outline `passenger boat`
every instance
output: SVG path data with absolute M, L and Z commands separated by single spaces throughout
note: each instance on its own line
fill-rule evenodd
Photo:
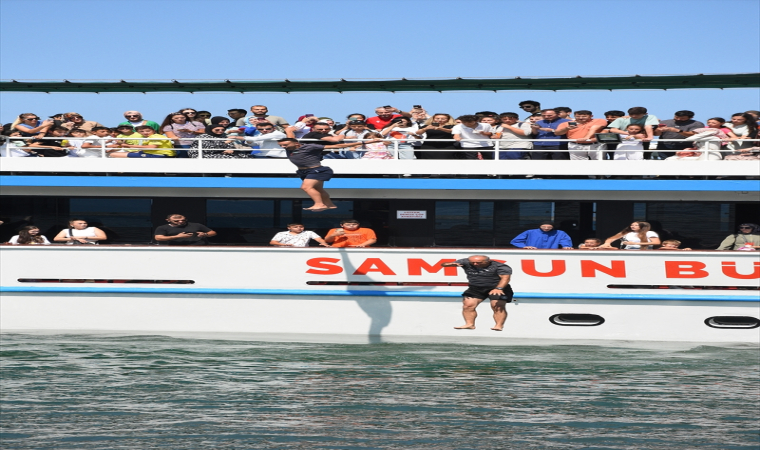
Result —
M 257 336 L 308 336 L 315 339 L 363 337 L 369 340 L 495 342 L 507 345 L 523 340 L 546 339 L 580 342 L 604 340 L 698 342 L 757 346 L 760 342 L 759 252 L 718 251 L 528 250 L 506 248 L 511 237 L 550 218 L 575 239 L 611 236 L 636 218 L 658 223 L 665 237 L 676 237 L 687 247 L 714 248 L 740 221 L 754 222 L 758 211 L 757 165 L 728 161 L 641 161 L 335 160 L 327 162 L 339 176 L 326 184 L 339 209 L 320 213 L 302 211 L 304 197 L 289 162 L 279 160 L 2 158 L 0 182 L 4 213 L 19 221 L 28 215 L 51 238 L 73 216 L 81 216 L 108 231 L 109 245 L 3 246 L 0 250 L 0 330 L 8 332 L 229 333 Z M 482 253 L 512 266 L 515 301 L 507 305 L 508 318 L 504 332 L 491 331 L 490 308 L 481 304 L 476 330 L 454 330 L 461 322 L 461 296 L 466 279 L 456 268 L 442 268 L 439 263 Z M 272 248 L 265 244 L 290 221 L 298 221 L 321 234 L 351 216 L 378 232 L 377 248 Z M 151 246 L 152 231 L 170 213 L 179 213 L 220 233 L 211 247 Z

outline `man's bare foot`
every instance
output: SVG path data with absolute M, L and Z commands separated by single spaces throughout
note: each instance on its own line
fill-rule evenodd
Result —
M 303 210 L 315 212 L 319 212 L 324 211 L 328 209 L 327 207 L 312 207 L 308 208 L 303 208 Z
M 503 328 L 497 327 L 492 327 L 491 330 L 496 331 L 503 331 Z
M 465 325 L 457 327 L 454 327 L 454 329 L 475 329 L 475 326 L 473 325 L 466 325 L 465 323 Z

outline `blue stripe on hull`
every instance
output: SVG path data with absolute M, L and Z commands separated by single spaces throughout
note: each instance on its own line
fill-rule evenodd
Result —
M 160 288 L 113 288 L 79 287 L 24 287 L 0 287 L 0 292 L 14 293 L 76 293 L 99 294 L 185 294 L 198 295 L 202 294 L 221 295 L 266 295 L 309 296 L 400 297 L 429 297 L 452 298 L 461 296 L 461 292 L 452 292 L 430 291 L 425 292 L 409 291 L 336 290 L 294 290 L 272 289 L 210 289 L 206 288 L 196 289 Z M 586 294 L 564 293 L 515 293 L 514 298 L 519 299 L 567 299 L 590 300 L 646 300 L 669 301 L 710 301 L 751 302 L 760 303 L 760 299 L 756 296 L 716 295 L 685 295 L 679 296 L 675 294 L 608 294 L 590 293 Z
M 334 189 L 394 189 L 431 190 L 522 190 L 545 191 L 565 190 L 588 191 L 713 191 L 719 192 L 738 191 L 756 191 L 758 182 L 753 180 L 571 180 L 457 179 L 409 179 L 377 178 L 368 183 L 366 178 L 339 177 L 330 181 L 330 187 Z M 91 176 L 87 177 L 75 176 L 0 176 L 0 186 L 45 187 L 120 187 L 129 188 L 142 187 L 171 188 L 289 188 L 294 189 L 298 187 L 297 179 L 257 177 L 247 178 L 205 177 L 109 177 Z

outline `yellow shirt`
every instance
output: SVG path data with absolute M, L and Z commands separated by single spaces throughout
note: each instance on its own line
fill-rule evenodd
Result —
M 158 149 L 128 149 L 131 151 L 141 151 L 148 154 L 157 154 L 172 157 L 176 156 L 176 153 L 173 149 L 173 142 L 165 136 L 158 134 L 152 134 L 146 138 L 136 132 L 140 139 L 133 145 L 154 145 L 158 146 Z M 161 140 L 146 140 L 149 139 L 157 139 L 161 137 Z M 131 134 L 130 138 L 135 137 Z M 126 142 L 131 142 L 132 140 Z
M 143 136 L 136 132 L 133 133 L 128 135 L 122 134 L 117 135 L 116 137 L 120 139 L 125 138 L 143 138 L 141 137 Z M 123 142 L 124 144 L 135 145 L 139 145 L 137 141 L 135 140 L 127 140 L 125 141 L 120 141 L 118 142 Z

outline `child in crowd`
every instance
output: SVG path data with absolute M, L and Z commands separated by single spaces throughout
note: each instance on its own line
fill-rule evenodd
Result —
M 68 153 L 68 149 L 63 144 L 64 139 L 35 139 L 31 142 L 30 146 L 34 152 L 36 152 L 38 157 L 65 157 Z M 61 126 L 53 126 L 48 131 L 44 138 L 63 138 L 70 131 L 66 128 Z
M 374 132 L 368 132 L 361 137 L 364 139 L 379 139 L 376 141 L 365 141 L 364 146 L 366 150 L 361 158 L 362 159 L 393 159 L 393 154 L 387 149 L 386 141 L 380 140 L 383 137 L 379 134 Z
M 682 249 L 678 247 L 681 245 L 681 241 L 675 240 L 666 240 L 662 242 L 661 247 L 657 250 L 683 250 L 688 251 L 693 250 L 690 248 L 684 248 Z
M 30 154 L 32 150 L 27 148 L 27 144 L 25 139 L 22 139 L 22 134 L 18 131 L 10 131 L 7 135 L 7 137 L 4 143 L 0 148 L 0 157 L 20 157 L 35 156 Z
M 85 139 L 88 134 L 86 130 L 80 129 L 71 129 L 68 134 L 68 139 L 62 141 L 62 145 L 69 148 L 68 157 L 74 157 L 85 156 L 79 154 L 84 152 L 82 152 L 82 146 L 86 139 Z
M 112 140 L 111 137 L 112 129 L 105 127 L 93 127 L 91 131 L 92 135 L 81 144 L 81 149 L 76 152 L 78 157 L 98 158 L 102 156 L 102 148 L 106 147 L 106 153 L 121 148 L 121 144 Z M 72 156 L 70 151 L 70 156 Z
M 643 160 L 643 139 L 647 137 L 643 125 L 635 124 L 631 124 L 626 127 L 626 134 L 621 134 L 622 142 L 618 144 L 614 154 L 614 160 Z
M 598 238 L 587 238 L 583 243 L 579 245 L 578 249 L 597 249 L 601 246 L 602 242 L 602 240 Z
M 24 227 L 20 230 L 18 235 L 11 237 L 8 243 L 14 245 L 50 245 L 50 243 L 46 237 L 40 234 L 40 231 L 38 227 L 32 225 Z
M 109 155 L 111 157 L 124 158 L 128 157 L 133 158 L 139 157 L 146 158 L 158 158 L 175 157 L 176 153 L 173 149 L 173 142 L 164 135 L 157 134 L 155 130 L 151 127 L 146 125 L 142 125 L 135 128 L 138 135 L 144 139 L 130 140 L 120 146 L 128 150 L 126 152 L 116 152 Z M 136 142 L 135 144 L 130 142 Z
M 116 141 L 114 141 L 118 144 L 115 148 L 106 150 L 109 155 L 114 152 L 123 152 L 127 151 L 121 145 L 129 143 L 134 144 L 138 142 L 135 140 L 126 140 L 124 139 L 132 138 L 141 137 L 141 135 L 135 132 L 134 128 L 131 125 L 128 124 L 124 125 L 120 125 L 115 128 L 115 135 Z
M 287 225 L 288 231 L 280 232 L 275 235 L 270 242 L 270 245 L 282 247 L 308 247 L 311 239 L 315 240 L 322 246 L 329 247 L 330 245 L 317 234 L 311 231 L 304 231 L 305 229 L 304 225 L 300 223 L 291 223 Z

